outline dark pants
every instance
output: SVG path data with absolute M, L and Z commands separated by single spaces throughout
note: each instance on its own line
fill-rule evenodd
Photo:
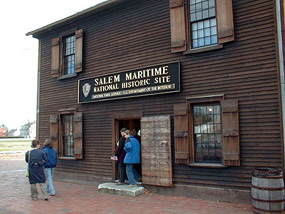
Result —
M 118 166 L 120 174 L 119 182 L 124 183 L 126 179 L 126 165 L 122 162 L 124 161 L 120 161 L 119 163 L 118 161 Z

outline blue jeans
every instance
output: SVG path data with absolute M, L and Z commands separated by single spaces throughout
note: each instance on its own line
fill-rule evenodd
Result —
M 140 178 L 140 175 L 134 167 L 134 164 L 126 164 L 126 171 L 128 179 L 131 185 L 136 185 L 136 179 Z
M 54 171 L 55 168 L 45 168 L 47 177 L 48 184 L 47 185 L 47 190 L 50 195 L 55 195 L 54 184 L 53 186 Z

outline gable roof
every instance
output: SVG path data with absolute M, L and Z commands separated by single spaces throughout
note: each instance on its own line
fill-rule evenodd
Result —
M 105 1 L 100 3 L 94 6 L 81 11 L 74 14 L 65 18 L 52 23 L 48 25 L 42 27 L 38 29 L 26 33 L 26 36 L 30 36 L 31 35 L 35 38 L 39 38 L 39 36 L 45 33 L 53 30 L 60 27 L 71 23 L 89 16 L 105 10 L 113 7 L 129 0 L 107 0 Z

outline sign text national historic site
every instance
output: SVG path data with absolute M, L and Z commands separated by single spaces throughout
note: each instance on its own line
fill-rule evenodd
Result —
M 180 90 L 180 62 L 174 62 L 161 65 L 148 67 L 146 68 L 129 71 L 118 73 L 114 73 L 109 75 L 99 76 L 91 78 L 79 80 L 78 85 L 78 102 L 81 103 L 107 100 L 114 99 L 119 99 L 133 97 L 153 95 L 157 94 L 179 92 Z

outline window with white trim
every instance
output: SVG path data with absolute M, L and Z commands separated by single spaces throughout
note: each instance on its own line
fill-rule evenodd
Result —
M 218 40 L 217 35 L 217 28 L 216 15 L 215 0 L 190 0 L 190 32 L 192 36 L 191 37 L 191 46 L 192 48 L 196 48 L 217 44 Z
M 182 52 L 185 54 L 193 53 L 221 48 L 223 47 L 223 44 L 234 41 L 234 27 L 233 4 L 233 0 L 170 0 L 170 13 L 171 35 L 171 50 L 173 53 Z

